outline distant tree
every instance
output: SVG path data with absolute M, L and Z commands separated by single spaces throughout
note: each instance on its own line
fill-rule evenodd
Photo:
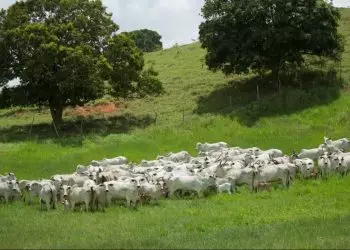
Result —
M 123 40 L 116 33 L 118 29 L 118 25 L 114 23 L 100 0 L 27 0 L 14 3 L 7 11 L 1 10 L 0 15 L 0 83 L 4 83 L 11 79 L 18 77 L 22 86 L 26 86 L 28 99 L 37 104 L 47 104 L 50 108 L 52 118 L 55 123 L 62 123 L 63 108 L 69 105 L 80 105 L 102 96 L 105 92 L 106 80 L 112 80 L 111 84 L 118 90 L 113 93 L 117 94 L 127 92 L 133 84 L 125 84 L 124 78 L 117 79 L 114 75 L 121 75 L 128 79 L 129 83 L 135 81 L 142 82 L 143 57 L 141 53 L 133 42 L 125 41 L 116 44 L 115 41 Z M 134 87 L 131 91 L 137 91 Z
M 246 73 L 251 70 L 261 72 L 271 70 L 276 82 L 279 82 L 279 74 L 289 66 L 294 65 L 301 66 L 304 61 L 304 55 L 312 55 L 328 57 L 335 60 L 339 60 L 343 49 L 342 39 L 337 30 L 340 13 L 333 5 L 321 0 L 206 0 L 201 12 L 205 20 L 199 25 L 200 40 L 203 48 L 207 49 L 206 62 L 210 70 L 222 70 L 225 74 L 238 73 Z
M 155 51 L 160 50 L 164 47 L 161 41 L 161 37 L 156 31 L 145 29 L 140 29 L 142 30 L 137 30 L 130 32 L 123 32 L 129 35 L 135 42 L 137 46 L 141 51 L 146 52 L 151 52 Z
M 109 83 L 112 88 L 112 96 L 120 96 L 125 98 L 134 97 L 144 97 L 145 95 L 162 93 L 162 83 L 155 77 L 159 74 L 151 68 L 142 72 L 144 65 L 144 61 L 142 53 L 136 46 L 135 42 L 130 37 L 125 34 L 120 34 L 109 40 L 108 48 L 106 49 L 105 56 L 110 64 L 109 73 L 106 74 L 109 76 Z

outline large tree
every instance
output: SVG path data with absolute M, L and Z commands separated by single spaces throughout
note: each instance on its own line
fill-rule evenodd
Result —
M 106 80 L 110 80 L 115 89 L 131 87 L 121 80 L 112 78 L 111 74 L 119 74 L 120 68 L 114 67 L 117 59 L 119 65 L 123 65 L 129 71 L 123 71 L 124 77 L 131 77 L 133 81 L 143 82 L 142 74 L 143 62 L 142 54 L 133 42 L 127 44 L 128 49 L 123 58 L 117 56 L 126 48 L 117 46 L 109 47 L 114 41 L 119 39 L 120 35 L 116 35 L 119 26 L 114 23 L 100 0 L 27 0 L 14 3 L 6 12 L 0 11 L 0 84 L 16 77 L 20 78 L 21 85 L 27 88 L 30 101 L 40 104 L 49 104 L 54 123 L 61 123 L 63 108 L 68 105 L 80 105 L 102 96 L 105 90 Z M 135 71 L 127 66 L 135 63 L 140 65 Z
M 200 24 L 200 40 L 202 47 L 207 49 L 206 63 L 211 70 L 222 70 L 225 74 L 238 73 L 246 73 L 251 70 L 260 72 L 271 70 L 274 77 L 278 81 L 280 72 L 290 65 L 299 66 L 303 64 L 306 54 L 310 55 L 323 56 L 338 60 L 343 50 L 342 40 L 337 30 L 340 15 L 338 10 L 330 4 L 322 0 L 206 0 L 202 12 L 205 21 Z
M 156 51 L 162 49 L 163 45 L 161 41 L 161 37 L 158 32 L 152 30 L 146 29 L 139 29 L 141 30 L 137 30 L 129 32 L 123 32 L 126 34 L 130 36 L 135 42 L 138 48 L 144 52 L 151 52 Z

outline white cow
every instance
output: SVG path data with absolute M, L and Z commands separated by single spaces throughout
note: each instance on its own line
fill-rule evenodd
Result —
M 313 160 L 308 158 L 303 158 L 305 159 L 296 159 L 292 162 L 295 164 L 296 168 L 296 169 L 301 175 L 301 177 L 306 178 L 310 177 L 314 171 L 314 162 Z
M 204 142 L 206 143 L 197 143 L 196 146 L 196 150 L 199 155 L 201 155 L 205 153 L 206 152 L 211 152 L 209 151 L 217 152 L 221 151 L 223 149 L 228 148 L 228 144 L 224 142 L 210 143 Z
M 252 155 L 256 155 L 256 156 L 262 153 L 263 152 L 260 148 L 256 147 L 252 147 L 250 148 L 242 149 L 241 152 L 244 153 L 250 154 Z
M 4 182 L 8 181 L 17 180 L 16 175 L 15 177 L 14 173 L 8 173 L 4 176 L 0 176 L 0 181 Z
M 112 159 L 104 158 L 104 159 L 100 161 L 96 161 L 96 160 L 91 161 L 91 165 L 96 166 L 100 166 L 117 165 L 121 165 L 126 164 L 128 163 L 128 159 L 126 157 L 122 156 L 117 156 L 119 157 L 111 158 Z
M 157 204 L 159 201 L 159 200 L 163 194 L 163 188 L 160 182 L 149 183 L 145 181 L 141 181 L 140 186 L 140 194 L 142 198 L 147 199 L 154 200 Z
M 345 175 L 349 172 L 350 168 L 350 157 L 343 156 L 339 156 L 333 156 L 332 159 L 332 167 L 334 167 L 335 171 L 341 173 L 339 174 Z
M 324 143 L 328 145 L 332 145 L 341 150 L 347 151 L 348 150 L 350 146 L 350 142 L 349 139 L 345 138 L 342 138 L 334 141 L 329 138 L 325 137 L 324 138 Z
M 300 154 L 298 154 L 298 158 L 302 159 L 307 158 L 314 160 L 317 160 L 325 151 L 324 149 L 319 147 L 320 148 L 306 149 L 302 149 Z
M 139 193 L 140 183 L 138 183 L 136 179 L 132 178 L 130 178 L 123 181 L 115 181 L 105 182 L 104 185 L 105 190 L 107 193 L 107 204 L 110 204 L 111 200 L 114 199 L 126 199 L 126 204 L 129 208 L 131 205 L 131 201 L 135 207 L 136 205 L 137 200 L 139 200 Z
M 270 156 L 272 158 L 283 157 L 283 152 L 281 150 L 277 149 L 270 149 L 268 150 L 262 151 L 257 154 L 259 155 L 266 154 Z
M 0 181 L 0 197 L 4 197 L 5 203 L 7 203 L 10 197 L 14 196 L 21 195 L 21 192 L 19 188 L 18 183 L 16 180 L 9 180 L 11 181 L 6 181 L 4 182 Z
M 182 151 L 175 153 L 169 152 L 171 153 L 167 154 L 165 159 L 174 162 L 180 162 L 189 163 L 192 158 L 192 156 L 186 151 Z
M 83 203 L 85 206 L 85 211 L 88 211 L 89 204 L 93 201 L 93 195 L 94 191 L 93 187 L 88 188 L 86 187 L 80 187 L 76 186 L 76 185 L 72 187 L 67 185 L 63 185 L 61 188 L 61 193 L 64 199 L 63 203 L 64 202 L 67 201 L 69 205 L 67 206 L 71 209 L 74 210 L 76 205 Z
M 318 171 L 321 177 L 325 177 L 329 175 L 331 172 L 332 171 L 331 156 L 327 154 L 323 154 L 323 155 L 319 157 L 318 162 Z
M 290 172 L 289 167 L 284 164 L 279 164 L 281 165 L 267 165 L 269 166 L 254 165 L 252 166 L 254 170 L 254 187 L 258 187 L 260 182 L 261 183 L 267 183 L 273 181 L 281 181 L 283 186 L 285 187 L 289 187 L 290 181 Z
M 57 197 L 57 191 L 54 185 L 49 182 L 43 182 L 39 195 L 39 202 L 41 206 L 41 210 L 43 207 L 42 207 L 45 203 L 47 211 L 51 208 L 50 207 L 53 209 L 56 209 Z
M 175 191 L 179 190 L 188 191 L 193 191 L 197 192 L 199 198 L 204 196 L 204 191 L 206 191 L 210 186 L 214 186 L 215 184 L 215 178 L 212 176 L 174 176 L 169 179 L 167 185 L 169 189 L 169 196 L 172 197 L 175 192 Z

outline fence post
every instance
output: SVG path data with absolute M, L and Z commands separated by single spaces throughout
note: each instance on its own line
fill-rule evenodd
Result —
M 229 102 L 231 111 L 233 107 L 232 100 L 232 96 L 229 96 Z
M 261 100 L 260 99 L 260 95 L 259 84 L 257 84 L 257 101 Z

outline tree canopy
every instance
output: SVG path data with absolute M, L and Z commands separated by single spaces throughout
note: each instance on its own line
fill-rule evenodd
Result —
M 143 68 L 144 64 L 142 53 L 131 39 L 127 39 L 122 35 L 116 35 L 119 26 L 114 23 L 100 0 L 26 0 L 15 3 L 6 10 L 0 10 L 0 85 L 16 77 L 20 78 L 21 85 L 26 87 L 31 102 L 49 105 L 53 121 L 58 123 L 62 121 L 63 108 L 68 105 L 80 105 L 102 96 L 105 92 L 106 81 L 108 80 L 114 90 L 115 96 L 131 92 L 144 92 L 143 88 L 131 87 L 138 86 L 145 81 L 152 87 L 152 83 L 159 87 L 150 89 L 160 92 L 161 88 L 160 82 L 152 78 L 143 79 Z M 148 90 L 148 94 L 155 93 Z
M 140 29 L 142 30 L 137 30 L 129 32 L 123 32 L 126 34 L 130 36 L 135 42 L 138 48 L 144 52 L 151 52 L 163 49 L 163 45 L 161 41 L 161 36 L 155 31 L 147 29 Z
M 318 0 L 206 0 L 201 12 L 205 20 L 200 25 L 200 40 L 202 47 L 207 49 L 206 63 L 211 70 L 222 70 L 225 74 L 238 73 L 246 73 L 251 71 L 271 70 L 278 78 L 278 73 L 290 65 L 302 65 L 305 59 L 304 54 L 328 57 L 335 60 L 339 60 L 343 49 L 342 39 L 337 30 L 340 13 L 332 4 Z

